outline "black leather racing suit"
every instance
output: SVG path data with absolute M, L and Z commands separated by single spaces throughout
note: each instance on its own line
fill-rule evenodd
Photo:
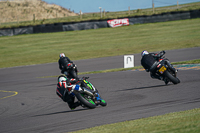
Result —
M 72 63 L 73 65 L 74 68 L 75 66 L 75 71 L 77 74 L 77 68 L 75 64 L 72 62 L 74 61 L 72 61 L 67 57 L 61 57 L 58 62 L 59 66 L 59 68 L 61 71 L 61 73 L 66 75 L 67 77 L 68 75 L 68 78 L 72 78 L 70 77 L 69 77 L 68 72 L 67 74 L 66 70 L 67 72 L 66 67 L 68 63 Z
M 163 78 L 161 77 L 155 73 L 154 65 L 158 64 L 156 63 L 160 61 L 158 60 L 162 58 L 161 57 L 165 54 L 165 51 L 161 51 L 160 53 L 150 53 L 146 55 L 143 56 L 141 60 L 141 64 L 148 73 L 150 70 L 150 75 L 153 79 L 154 78 L 161 80 Z M 175 73 L 175 69 L 170 63 L 168 59 L 164 59 L 166 64 L 168 65 L 171 70 Z

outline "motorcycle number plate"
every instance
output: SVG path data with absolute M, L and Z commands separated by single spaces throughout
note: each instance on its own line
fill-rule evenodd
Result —
M 165 66 L 162 66 L 159 70 L 160 73 L 162 74 L 167 70 Z

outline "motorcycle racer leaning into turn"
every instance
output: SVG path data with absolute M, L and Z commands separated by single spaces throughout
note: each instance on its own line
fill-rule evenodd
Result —
M 165 83 L 167 85 L 169 81 L 166 79 L 158 75 L 153 71 L 155 70 L 150 69 L 154 67 L 154 65 L 156 65 L 165 53 L 165 51 L 161 51 L 160 53 L 149 53 L 149 52 L 144 50 L 141 54 L 142 58 L 141 60 L 141 64 L 147 72 L 150 72 L 150 76 L 153 78 L 161 80 L 163 80 Z M 164 59 L 166 64 L 167 64 L 170 69 L 171 69 L 176 75 L 177 71 L 170 63 L 168 59 Z
M 62 53 L 59 55 L 60 59 L 58 60 L 59 68 L 60 69 L 62 74 L 65 74 L 68 78 L 72 78 L 70 74 L 67 72 L 67 68 L 65 67 L 69 64 L 67 63 L 72 63 L 74 68 L 75 68 L 76 76 L 78 71 L 77 68 L 77 66 L 67 57 L 66 57 L 64 53 Z
M 64 75 L 60 75 L 58 78 L 57 88 L 56 90 L 56 94 L 65 102 L 67 102 L 70 109 L 73 110 L 77 107 L 81 105 L 83 108 L 88 107 L 83 104 L 79 100 L 75 102 L 75 98 L 76 96 L 73 92 L 74 90 L 78 90 L 83 88 L 81 87 L 85 87 L 86 90 L 88 87 L 88 85 L 83 81 L 85 80 L 89 78 L 90 77 L 83 77 L 79 79 L 80 78 L 72 78 L 70 79 L 68 78 Z M 92 93 L 96 95 L 96 97 L 95 95 L 96 100 L 100 101 L 102 100 L 99 95 L 98 92 L 99 91 L 92 91 Z M 106 106 L 105 100 L 104 103 L 103 103 L 99 105 Z M 97 106 L 97 103 L 96 104 Z
M 58 78 L 57 89 L 56 88 L 56 93 L 63 101 L 68 103 L 69 108 L 72 110 L 81 105 L 81 103 L 79 101 L 75 102 L 75 96 L 70 94 L 69 93 L 70 90 L 76 88 L 78 89 L 80 86 L 77 84 L 76 84 L 78 80 L 76 79 L 69 79 L 65 76 L 64 75 L 60 75 Z

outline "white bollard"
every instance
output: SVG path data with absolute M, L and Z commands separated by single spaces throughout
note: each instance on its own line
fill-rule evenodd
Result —
M 134 55 L 124 55 L 124 68 L 129 68 L 134 67 Z

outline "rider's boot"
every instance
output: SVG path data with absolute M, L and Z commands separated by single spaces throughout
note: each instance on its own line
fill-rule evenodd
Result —
M 166 78 L 164 78 L 165 85 L 167 85 L 169 82 L 170 81 Z
M 96 95 L 96 99 L 97 101 L 101 101 L 100 95 L 98 93 L 94 94 Z
M 176 69 L 175 72 L 175 78 L 177 75 L 178 69 Z
M 73 67 L 76 73 L 78 72 L 77 65 L 73 64 Z
M 156 79 L 163 80 L 163 77 L 152 73 L 150 74 L 151 78 Z
M 65 71 L 64 73 L 67 77 L 68 76 L 68 72 Z
M 73 110 L 77 107 L 81 105 L 80 101 L 78 101 L 73 104 L 69 106 L 71 110 Z

